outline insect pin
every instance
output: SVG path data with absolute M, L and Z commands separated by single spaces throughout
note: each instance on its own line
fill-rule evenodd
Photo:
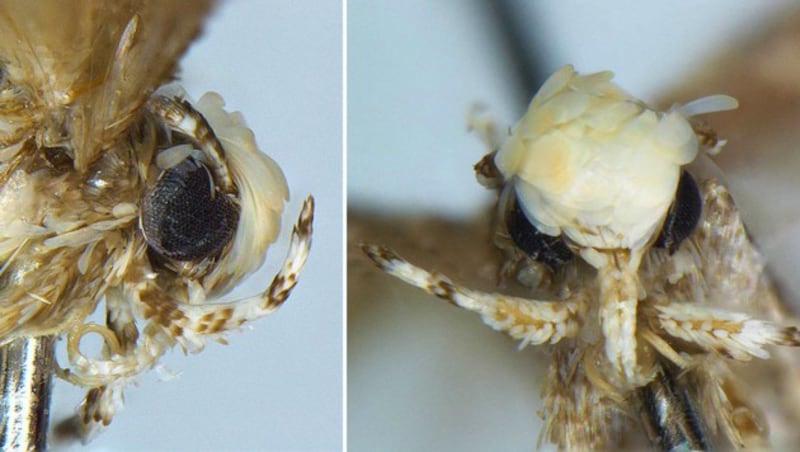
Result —
M 479 314 L 486 324 L 528 345 L 547 345 L 550 356 L 548 376 L 543 385 L 544 427 L 539 440 L 566 450 L 594 450 L 649 445 L 665 450 L 762 446 L 768 441 L 766 420 L 740 381 L 752 358 L 768 359 L 767 345 L 800 346 L 800 333 L 795 327 L 778 324 L 775 296 L 764 271 L 763 259 L 751 244 L 728 190 L 712 174 L 707 154 L 716 154 L 724 143 L 694 118 L 698 115 L 737 108 L 736 99 L 718 94 L 660 111 L 654 109 L 613 83 L 611 71 L 580 75 L 570 66 L 563 66 L 544 83 L 509 136 L 474 167 L 480 182 L 498 193 L 493 241 L 504 252 L 503 279 L 515 275 L 524 297 L 478 291 L 410 263 L 386 247 L 368 244 L 362 249 L 384 271 L 457 306 Z
M 277 238 L 288 189 L 282 171 L 272 159 L 258 150 L 252 133 L 239 113 L 226 111 L 221 96 L 210 92 L 193 103 L 172 83 L 177 59 L 197 34 L 214 1 L 36 1 L 11 0 L 0 3 L 0 299 L 0 344 L 35 338 L 65 339 L 67 361 L 58 364 L 56 375 L 88 390 L 75 418 L 81 434 L 88 439 L 122 408 L 124 387 L 158 363 L 163 354 L 177 345 L 187 352 L 199 352 L 209 340 L 224 342 L 224 334 L 274 311 L 287 299 L 307 258 L 311 243 L 314 202 L 310 195 L 303 203 L 282 266 L 261 294 L 236 301 L 224 302 L 222 297 L 262 264 L 268 246 Z M 96 357 L 81 350 L 81 338 L 91 333 L 102 338 L 102 349 Z M 19 447 L 22 433 L 11 427 L 3 430 L 2 447 Z M 97 325 L 86 318 L 97 309 L 104 309 L 105 322 Z

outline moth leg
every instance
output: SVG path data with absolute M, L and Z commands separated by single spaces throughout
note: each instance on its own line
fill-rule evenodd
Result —
M 70 427 L 85 444 L 92 440 L 104 427 L 109 425 L 117 412 L 121 411 L 124 405 L 124 382 L 113 382 L 107 385 L 90 388 L 78 408 L 78 412 L 74 419 L 67 421 L 73 424 Z
M 177 305 L 177 311 L 166 317 L 168 324 L 164 325 L 168 332 L 186 348 L 190 350 L 201 348 L 204 341 L 209 337 L 218 340 L 224 340 L 222 336 L 225 332 L 239 328 L 244 323 L 266 316 L 280 307 L 287 298 L 297 282 L 300 273 L 307 259 L 311 244 L 314 203 L 310 196 L 304 203 L 296 224 L 293 228 L 288 253 L 280 270 L 274 277 L 268 288 L 258 295 L 233 302 L 223 303 L 181 304 Z
M 230 193 L 234 191 L 233 181 L 226 163 L 224 149 L 205 117 L 187 101 L 179 98 L 163 96 L 153 96 L 148 102 L 148 107 L 151 112 L 161 119 L 170 130 L 180 133 L 194 140 L 206 157 L 214 175 L 217 183 L 224 193 Z
M 769 357 L 769 353 L 762 347 L 766 345 L 800 346 L 800 331 L 794 327 L 784 327 L 767 321 L 755 320 L 745 314 L 703 307 L 687 303 L 671 303 L 663 305 L 655 305 L 648 314 L 658 330 L 670 336 L 692 343 L 709 352 L 715 352 L 737 360 L 746 361 L 754 357 L 765 359 Z
M 279 272 L 275 275 L 269 287 L 259 295 L 230 303 L 188 304 L 165 298 L 152 281 L 141 282 L 131 292 L 134 304 L 141 307 L 141 314 L 148 322 L 133 348 L 123 352 L 114 334 L 107 328 L 96 325 L 88 325 L 68 335 L 67 348 L 71 369 L 63 372 L 62 377 L 76 384 L 92 387 L 108 385 L 119 379 L 129 379 L 152 367 L 161 355 L 177 343 L 192 352 L 201 350 L 207 338 L 223 341 L 225 332 L 238 328 L 244 323 L 267 315 L 282 305 L 297 282 L 298 276 L 307 258 L 311 243 L 313 215 L 313 198 L 309 197 L 304 203 L 298 220 L 293 229 L 288 253 Z M 79 349 L 80 338 L 88 332 L 100 333 L 111 351 L 109 359 L 93 359 L 82 354 Z
M 115 414 L 123 408 L 123 390 L 127 381 L 122 379 L 107 379 L 100 375 L 100 366 L 94 366 L 93 375 L 83 376 L 70 369 L 56 368 L 59 377 L 74 384 L 90 388 L 79 405 L 74 416 L 63 421 L 56 427 L 56 431 L 63 437 L 80 438 L 83 443 L 87 443 L 106 426 L 110 424 Z M 77 363 L 89 361 L 104 362 L 112 362 L 123 354 L 122 346 L 115 333 L 110 327 L 91 323 L 79 325 L 72 329 L 67 336 L 67 353 L 71 366 L 75 367 Z M 100 358 L 92 359 L 85 357 L 78 348 L 82 337 L 90 333 L 98 334 L 104 340 Z
M 680 354 L 663 338 L 648 328 L 643 328 L 642 336 L 662 357 L 660 374 L 645 388 L 640 388 L 637 395 L 644 422 L 650 421 L 653 427 L 660 425 L 672 430 L 673 439 L 683 437 L 689 441 L 692 431 L 693 419 L 697 419 L 698 432 L 704 425 L 711 436 L 706 438 L 707 443 L 719 430 L 735 448 L 752 447 L 760 444 L 759 449 L 767 445 L 763 443 L 767 423 L 757 411 L 746 402 L 731 373 L 719 357 L 699 356 L 693 359 Z M 655 406 L 648 407 L 646 396 L 647 391 L 654 400 Z M 708 447 L 700 447 L 700 441 L 696 441 L 694 449 L 708 450 Z M 662 441 L 667 439 L 663 432 L 658 435 Z M 678 422 L 669 428 L 671 418 Z M 659 412 L 665 417 L 662 421 L 658 421 Z M 672 415 L 666 417 L 666 411 L 673 411 Z
M 78 408 L 76 418 L 72 423 L 77 423 L 77 434 L 85 442 L 89 441 L 104 427 L 110 424 L 115 414 L 123 408 L 124 404 L 123 392 L 125 384 L 120 382 L 113 382 L 107 385 L 103 385 L 90 388 Z M 104 357 L 108 358 L 111 352 L 121 354 L 130 353 L 136 345 L 139 334 L 131 304 L 124 298 L 119 288 L 110 288 L 106 293 L 105 301 L 106 307 L 106 325 L 108 329 L 116 338 L 113 351 L 109 349 L 109 343 L 105 341 L 103 353 Z
M 109 288 L 106 292 L 105 300 L 106 308 L 106 325 L 113 333 L 119 343 L 119 347 L 122 353 L 128 352 L 135 346 L 139 336 L 139 331 L 135 322 L 135 316 L 132 306 L 121 292 L 120 288 Z
M 105 426 L 109 425 L 115 413 L 121 410 L 124 404 L 123 391 L 126 382 L 114 382 L 107 385 L 91 388 L 81 402 L 75 415 L 61 421 L 53 428 L 56 435 L 56 443 L 78 439 L 85 445 L 100 433 Z
M 767 419 L 761 411 L 750 402 L 753 389 L 742 386 L 734 370 L 729 368 L 723 360 L 713 357 L 704 361 L 702 365 L 684 370 L 683 375 L 678 376 L 697 404 L 697 408 L 712 434 L 717 434 L 720 440 L 727 440 L 733 449 L 771 450 L 769 438 L 769 429 Z M 722 450 L 724 444 L 718 444 Z
M 455 305 L 480 314 L 484 322 L 491 327 L 521 341 L 520 348 L 530 344 L 536 345 L 548 342 L 554 344 L 562 339 L 577 336 L 586 307 L 582 299 L 567 301 L 539 301 L 472 290 L 456 284 L 443 275 L 426 271 L 409 263 L 387 248 L 373 245 L 362 245 L 363 251 L 385 272 Z

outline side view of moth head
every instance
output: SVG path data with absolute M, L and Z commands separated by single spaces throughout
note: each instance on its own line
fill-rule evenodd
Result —
M 457 282 L 440 273 L 413 265 L 385 246 L 365 244 L 362 249 L 382 270 L 459 307 L 477 313 L 487 325 L 520 341 L 520 348 L 530 345 L 546 347 L 550 362 L 542 391 L 544 425 L 539 442 L 568 450 L 601 450 L 650 447 L 660 450 L 698 450 L 761 447 L 769 445 L 769 416 L 751 401 L 759 389 L 746 386 L 746 376 L 784 359 L 780 353 L 771 357 L 767 346 L 799 346 L 800 330 L 783 323 L 781 304 L 764 269 L 764 259 L 752 244 L 730 194 L 711 160 L 726 144 L 703 120 L 703 115 L 737 109 L 737 100 L 725 95 L 712 95 L 659 110 L 617 86 L 610 71 L 581 75 L 571 66 L 563 66 L 550 76 L 530 102 L 528 110 L 500 141 L 485 134 L 491 150 L 474 166 L 478 181 L 497 194 L 490 240 L 503 254 L 497 293 L 469 289 L 469 281 Z M 786 376 L 772 382 L 783 391 L 796 392 Z M 502 130 L 492 126 L 475 130 Z
M 0 3 L 0 346 L 38 339 L 45 342 L 44 355 L 51 354 L 55 341 L 64 340 L 66 361 L 53 364 L 56 376 L 86 389 L 86 395 L 70 425 L 86 441 L 111 422 L 123 405 L 123 390 L 158 363 L 164 354 L 177 346 L 185 352 L 200 352 L 209 341 L 224 342 L 226 334 L 281 307 L 297 282 L 311 246 L 314 198 L 307 196 L 292 230 L 286 257 L 271 281 L 264 281 L 262 292 L 240 300 L 228 301 L 223 297 L 263 263 L 268 247 L 279 237 L 281 217 L 290 190 L 278 164 L 257 147 L 254 136 L 240 113 L 227 111 L 221 95 L 209 92 L 194 102 L 174 81 L 178 59 L 200 31 L 214 1 L 29 2 L 12 0 Z M 29 418 L 11 419 L 4 408 L 2 449 L 43 448 L 44 434 L 31 426 Z M 80 341 L 89 334 L 102 338 L 100 353 L 86 352 Z M 103 323 L 92 323 L 87 317 L 98 310 L 103 312 Z

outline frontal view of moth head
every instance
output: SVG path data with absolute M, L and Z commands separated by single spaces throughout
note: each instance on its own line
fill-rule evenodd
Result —
M 563 66 L 546 81 L 509 135 L 474 166 L 479 182 L 498 193 L 492 240 L 505 256 L 499 278 L 522 288 L 524 297 L 473 290 L 441 274 L 414 266 L 386 247 L 364 244 L 363 249 L 382 270 L 457 306 L 479 314 L 486 324 L 528 345 L 547 345 L 550 357 L 547 380 L 543 383 L 544 425 L 540 441 L 571 450 L 602 450 L 648 444 L 661 450 L 762 447 L 769 443 L 769 420 L 778 414 L 763 411 L 752 402 L 760 389 L 746 384 L 747 379 L 781 362 L 783 350 L 770 357 L 765 345 L 800 346 L 800 331 L 781 324 L 782 308 L 766 275 L 762 258 L 751 243 L 732 199 L 708 156 L 720 152 L 724 142 L 696 116 L 736 108 L 736 99 L 718 94 L 659 111 L 630 95 L 612 81 L 612 72 L 579 74 L 570 66 Z M 794 396 L 793 386 L 776 371 L 766 392 Z
M 194 103 L 172 82 L 177 60 L 200 30 L 213 1 L 31 2 L 18 0 L 0 2 L 0 343 L 37 337 L 64 338 L 67 361 L 58 363 L 57 376 L 88 389 L 76 420 L 85 439 L 111 420 L 122 405 L 124 387 L 159 362 L 162 355 L 176 345 L 189 352 L 200 351 L 208 340 L 224 341 L 224 334 L 277 309 L 287 298 L 308 255 L 312 235 L 313 198 L 306 198 L 293 231 L 284 264 L 261 294 L 232 303 L 220 299 L 262 263 L 268 246 L 277 238 L 288 188 L 280 167 L 256 147 L 254 137 L 239 114 L 226 111 L 221 96 L 209 92 Z M 80 339 L 90 333 L 103 339 L 100 355 L 83 352 Z M 100 308 L 106 321 L 97 325 L 86 318 Z M 4 448 L 13 443 L 12 432 L 4 432 Z

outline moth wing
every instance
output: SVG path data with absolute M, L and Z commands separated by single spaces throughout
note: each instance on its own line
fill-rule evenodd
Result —
M 702 221 L 692 237 L 695 243 L 703 281 L 707 287 L 707 302 L 715 306 L 733 311 L 742 311 L 762 317 L 767 313 L 773 314 L 769 320 L 781 321 L 782 302 L 777 296 L 766 272 L 764 258 L 754 245 L 727 186 L 712 178 L 704 181 L 702 187 L 704 201 Z
M 736 312 L 745 312 L 757 319 L 772 321 L 780 325 L 787 325 L 787 304 L 776 290 L 765 265 L 765 258 L 754 245 L 727 186 L 713 177 L 702 181 L 703 215 L 700 224 L 692 236 L 693 261 L 699 270 L 695 277 L 689 278 L 692 287 L 682 290 L 684 295 L 691 294 L 693 289 L 705 288 L 706 297 L 698 296 L 714 307 Z M 697 367 L 687 374 L 702 416 L 708 424 L 716 424 L 731 441 L 753 447 L 766 440 L 766 426 L 781 426 L 788 420 L 795 422 L 798 414 L 794 403 L 784 402 L 800 400 L 800 390 L 794 376 L 800 368 L 795 357 L 798 350 L 792 348 L 770 347 L 771 359 L 760 361 L 754 367 L 753 362 L 739 362 L 711 354 L 696 363 Z M 769 436 L 774 444 L 794 444 L 797 440 L 796 429 L 775 428 Z M 765 375 L 770 375 L 770 386 L 760 384 Z
M 214 0 L 122 0 L 111 2 L 99 0 L 4 0 L 0 5 L 0 58 L 6 67 L 7 76 L 25 92 L 30 117 L 37 128 L 44 128 L 50 136 L 61 136 L 73 153 L 75 168 L 82 171 L 114 140 L 124 131 L 153 90 L 172 76 L 178 58 L 201 30 L 202 23 L 214 4 Z

